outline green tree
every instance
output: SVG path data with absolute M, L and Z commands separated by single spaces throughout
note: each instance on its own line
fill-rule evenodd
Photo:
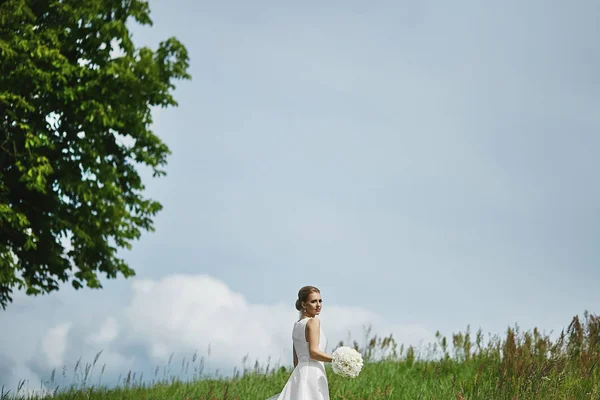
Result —
M 138 172 L 139 167 L 151 168 L 154 176 L 164 175 L 169 149 L 151 130 L 151 106 L 165 107 L 178 105 L 172 95 L 175 80 L 189 79 L 187 50 L 176 38 L 170 38 L 159 44 L 156 50 L 135 47 L 127 24 L 133 20 L 142 25 L 152 25 L 148 2 L 139 0 L 0 0 L 0 305 L 4 310 L 12 300 L 13 288 L 24 289 L 28 295 L 44 294 L 59 289 L 59 282 L 70 282 L 74 288 L 101 288 L 99 274 L 114 279 L 119 272 L 126 278 L 136 274 L 117 254 L 119 248 L 131 248 L 131 242 L 140 237 L 141 232 L 153 230 L 153 218 L 162 207 L 159 203 L 143 196 L 144 185 Z

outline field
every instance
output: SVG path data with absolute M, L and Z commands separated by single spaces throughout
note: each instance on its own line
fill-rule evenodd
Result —
M 366 361 L 360 376 L 355 379 L 344 379 L 335 375 L 327 363 L 327 369 L 331 398 L 336 400 L 419 399 L 600 399 L 600 317 L 585 312 L 582 318 L 575 316 L 566 330 L 554 340 L 537 330 L 520 332 L 518 326 L 508 329 L 505 335 L 485 338 L 480 330 L 474 333 L 468 330 L 453 335 L 449 339 L 437 334 L 437 341 L 423 349 L 406 348 L 396 343 L 393 337 L 368 337 L 364 346 L 339 342 L 359 350 Z M 252 368 L 246 368 L 228 379 L 197 379 L 183 382 L 172 376 L 146 383 L 129 373 L 117 388 L 110 389 L 82 384 L 44 395 L 23 394 L 20 390 L 14 393 L 1 392 L 0 400 L 53 398 L 60 399 L 126 399 L 263 400 L 279 392 L 289 377 L 290 369 L 256 365 Z M 49 387 L 55 387 L 53 374 Z M 89 364 L 85 369 L 86 375 L 90 368 Z

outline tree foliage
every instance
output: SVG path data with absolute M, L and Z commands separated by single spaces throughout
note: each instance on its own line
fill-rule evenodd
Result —
M 11 301 L 14 288 L 24 289 L 29 296 L 58 290 L 60 282 L 70 282 L 74 288 L 101 288 L 99 274 L 114 279 L 119 272 L 125 277 L 134 276 L 134 271 L 116 254 L 120 248 L 129 248 L 142 231 L 153 230 L 153 218 L 162 207 L 159 203 L 143 196 L 144 185 L 138 172 L 140 165 L 150 168 L 155 176 L 164 175 L 169 149 L 151 130 L 151 106 L 177 106 L 172 94 L 175 80 L 189 79 L 187 50 L 176 38 L 170 38 L 159 44 L 156 50 L 134 46 L 128 24 L 133 21 L 145 25 L 151 25 L 148 2 L 139 0 L 0 0 L 0 306 L 5 309 Z

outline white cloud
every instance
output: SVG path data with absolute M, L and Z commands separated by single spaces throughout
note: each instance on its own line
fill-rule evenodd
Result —
M 115 317 L 110 316 L 105 319 L 103 324 L 100 328 L 97 333 L 93 334 L 87 338 L 87 342 L 92 345 L 97 345 L 110 344 L 113 340 L 117 338 L 119 331 L 118 323 Z
M 58 376 L 64 365 L 71 372 L 76 362 L 81 358 L 80 372 L 85 363 L 91 364 L 96 354 L 102 351 L 90 381 L 114 384 L 117 376 L 133 372 L 143 372 L 146 378 L 151 377 L 155 367 L 159 366 L 161 371 L 175 352 L 174 365 L 181 364 L 184 357 L 188 359 L 195 353 L 206 358 L 205 373 L 220 369 L 219 376 L 230 375 L 234 367 L 240 368 L 244 355 L 251 361 L 258 360 L 261 365 L 292 365 L 291 328 L 299 313 L 289 304 L 252 304 L 241 294 L 234 291 L 223 282 L 210 276 L 175 274 L 156 280 L 134 280 L 129 283 L 130 297 L 126 304 L 112 303 L 101 299 L 111 298 L 110 292 L 96 298 L 105 303 L 103 308 L 85 307 L 94 314 L 92 318 L 86 317 L 74 308 L 77 303 L 65 301 L 58 303 L 60 309 L 54 318 L 42 321 L 44 328 L 33 343 L 27 343 L 17 352 L 7 348 L 0 351 L 5 357 L 25 362 L 26 368 L 20 367 L 17 372 L 30 376 L 13 376 L 14 381 L 0 383 L 16 385 L 16 379 L 28 379 L 32 382 L 49 380 L 52 369 L 56 368 Z M 398 341 L 417 344 L 424 339 L 431 339 L 432 335 L 420 326 L 399 325 L 365 309 L 331 305 L 324 308 L 321 317 L 323 330 L 328 339 L 327 351 L 331 352 L 340 340 L 347 340 L 348 336 L 362 344 L 366 325 L 373 324 L 372 334 L 385 335 L 392 333 Z M 17 338 L 32 320 L 38 319 L 39 305 L 29 301 L 21 312 L 25 317 L 17 321 L 10 334 Z M 80 292 L 76 295 L 87 304 L 94 303 L 85 298 L 92 292 Z M 33 354 L 26 354 L 24 349 L 36 348 Z M 174 367 L 172 373 L 178 376 L 180 367 Z M 100 378 L 100 368 L 106 364 L 104 374 Z
M 73 323 L 62 323 L 47 331 L 47 332 L 41 341 L 41 350 L 48 366 L 53 368 L 57 368 L 64 364 L 64 357 L 67 344 L 67 337 Z
M 242 295 L 233 291 L 222 282 L 212 277 L 204 275 L 173 275 L 158 281 L 136 281 L 133 285 L 133 300 L 123 313 L 129 326 L 128 332 L 136 342 L 145 346 L 156 362 L 165 361 L 171 351 L 190 355 L 197 349 L 206 349 L 210 344 L 218 361 L 227 364 L 237 364 L 245 354 L 263 361 L 269 357 L 282 360 L 283 365 L 287 363 L 286 357 L 291 356 L 291 328 L 298 312 L 291 307 L 283 304 L 262 305 L 248 303 Z M 332 305 L 321 317 L 324 331 L 329 339 L 329 350 L 350 331 L 353 338 L 361 340 L 364 326 L 370 324 L 374 326 L 373 332 L 384 334 L 394 333 L 397 339 L 415 344 L 431 335 L 419 326 L 397 326 L 371 311 Z

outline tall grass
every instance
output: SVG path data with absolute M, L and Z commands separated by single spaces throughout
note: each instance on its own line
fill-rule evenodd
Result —
M 522 333 L 517 326 L 508 329 L 503 337 L 493 336 L 485 339 L 480 329 L 473 335 L 469 329 L 452 335 L 449 339 L 437 333 L 435 342 L 421 348 L 399 345 L 391 335 L 387 337 L 370 336 L 370 327 L 363 347 L 355 341 L 350 345 L 363 354 L 365 364 L 361 375 L 355 379 L 344 379 L 334 374 L 327 363 L 327 368 L 331 398 L 339 400 L 380 399 L 600 399 L 600 318 L 585 311 L 583 318 L 575 315 L 567 328 L 554 340 L 536 329 Z M 88 385 L 88 374 L 92 372 L 98 358 L 97 354 L 93 364 L 84 368 L 78 385 L 73 385 L 66 390 L 58 391 L 54 372 L 49 385 L 55 389 L 45 394 L 25 394 L 19 389 L 14 393 L 1 392 L 0 399 L 136 399 L 194 399 L 215 400 L 220 399 L 263 400 L 280 391 L 291 373 L 291 368 L 254 364 L 254 368 L 244 366 L 243 370 L 234 372 L 232 378 L 208 378 L 200 376 L 203 362 L 195 366 L 194 376 L 185 381 L 166 373 L 171 363 L 163 369 L 163 378 L 158 378 L 158 367 L 152 381 L 147 383 L 130 372 L 121 379 L 118 386 L 110 389 L 100 385 Z M 182 370 L 190 366 L 183 361 Z

